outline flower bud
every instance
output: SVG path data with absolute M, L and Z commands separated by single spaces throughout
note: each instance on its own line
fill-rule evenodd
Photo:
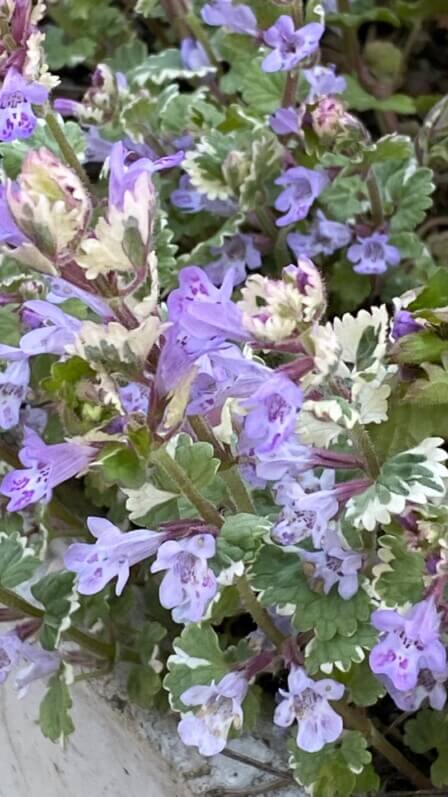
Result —
M 8 208 L 18 228 L 43 255 L 53 260 L 62 259 L 73 251 L 84 233 L 90 217 L 91 207 L 89 198 L 79 178 L 72 170 L 61 163 L 54 154 L 45 148 L 29 152 L 25 159 L 17 182 L 8 181 L 6 192 Z
M 122 98 L 127 92 L 128 86 L 126 78 L 121 72 L 113 72 L 106 64 L 99 64 L 93 74 L 91 84 L 85 93 L 81 102 L 63 98 L 57 99 L 53 107 L 63 115 L 70 115 L 77 116 L 82 123 L 89 124 L 101 125 L 112 121 L 119 113 Z
M 400 75 L 402 68 L 402 52 L 391 42 L 378 40 L 367 43 L 364 49 L 364 58 L 371 72 L 379 81 L 390 84 L 395 82 Z

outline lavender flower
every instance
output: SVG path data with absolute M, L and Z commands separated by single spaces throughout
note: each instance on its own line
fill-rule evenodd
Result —
M 246 340 L 249 336 L 244 332 L 242 324 L 242 312 L 231 300 L 233 288 L 233 271 L 228 271 L 220 288 L 216 288 L 211 282 L 205 272 L 196 267 L 192 266 L 181 270 L 179 274 L 179 287 L 171 292 L 167 300 L 169 320 L 177 322 L 184 331 L 195 338 L 208 340 L 213 337 Z
M 224 26 L 235 33 L 257 36 L 258 28 L 256 17 L 250 7 L 244 4 L 233 4 L 232 0 L 213 0 L 202 7 L 201 13 L 202 18 L 206 24 L 213 26 Z
M 297 744 L 299 748 L 308 752 L 316 752 L 322 749 L 327 743 L 333 742 L 341 735 L 343 728 L 342 719 L 328 703 L 329 699 L 339 700 L 344 692 L 344 686 L 331 679 L 323 679 L 316 681 L 310 679 L 302 668 L 292 667 L 288 679 L 288 685 L 289 691 L 279 690 L 283 699 L 277 707 L 274 716 L 274 723 L 282 727 L 289 727 L 297 719 L 298 725 Z
M 283 545 L 291 545 L 311 537 L 315 546 L 320 547 L 321 540 L 327 531 L 330 520 L 337 514 L 339 507 L 337 498 L 333 491 L 334 481 L 334 475 L 332 471 L 324 471 L 320 481 L 321 489 L 310 493 L 306 491 L 298 481 L 291 479 L 285 479 L 278 488 L 276 497 L 278 502 L 284 509 L 272 530 L 273 539 Z
M 329 180 L 325 173 L 298 166 L 289 169 L 280 177 L 275 180 L 276 185 L 285 186 L 275 203 L 275 209 L 286 213 L 276 221 L 277 226 L 282 227 L 305 218 L 314 201 L 328 184 Z
M 115 320 L 115 315 L 105 300 L 98 296 L 74 285 L 59 277 L 48 277 L 50 288 L 46 298 L 47 302 L 58 305 L 70 299 L 79 299 L 104 321 Z
M 311 565 L 313 581 L 322 581 L 324 594 L 328 594 L 333 586 L 337 584 L 340 597 L 347 600 L 354 596 L 358 590 L 358 572 L 363 564 L 363 557 L 354 551 L 343 546 L 340 538 L 334 530 L 328 528 L 322 540 L 322 551 L 310 552 L 300 549 L 299 554 L 302 560 Z
M 126 192 L 132 192 L 137 181 L 142 174 L 151 175 L 156 172 L 162 170 L 176 167 L 182 162 L 184 155 L 183 151 L 178 152 L 155 160 L 145 157 L 128 164 L 128 152 L 122 142 L 117 142 L 112 148 L 110 156 L 109 195 L 109 204 L 122 210 L 124 205 L 124 197 Z
M 394 246 L 388 243 L 388 235 L 376 232 L 370 236 L 363 238 L 358 238 L 358 244 L 354 244 L 348 249 L 347 256 L 350 261 L 355 264 L 354 271 L 361 274 L 380 274 L 385 272 L 389 266 L 395 267 L 399 264 L 401 257 L 399 250 Z
M 307 98 L 308 103 L 315 103 L 319 98 L 331 95 L 342 94 L 346 88 L 346 79 L 342 76 L 336 76 L 335 71 L 335 67 L 332 65 L 325 67 L 321 65 L 317 65 L 309 69 L 304 69 L 303 73 L 309 85 L 309 92 Z
M 272 129 L 279 135 L 298 134 L 302 124 L 303 115 L 303 111 L 292 107 L 280 108 L 269 117 L 269 122 Z
M 242 673 L 229 673 L 217 683 L 213 682 L 210 686 L 194 686 L 186 690 L 181 696 L 182 702 L 188 706 L 200 706 L 197 713 L 189 712 L 182 717 L 178 727 L 179 736 L 186 745 L 196 746 L 201 754 L 205 756 L 211 756 L 220 753 L 226 745 L 229 732 L 232 726 L 239 730 L 243 723 L 243 711 L 241 705 L 246 696 L 248 689 L 248 681 Z
M 248 410 L 244 424 L 244 432 L 245 442 L 250 441 L 256 454 L 275 451 L 294 431 L 297 413 L 302 405 L 303 399 L 302 391 L 291 380 L 281 375 L 273 375 L 247 399 L 241 403 L 244 408 Z
M 74 317 L 67 314 L 47 301 L 41 300 L 29 300 L 22 305 L 25 314 L 24 319 L 32 329 L 21 338 L 20 347 L 25 354 L 30 356 L 43 353 L 63 355 L 67 346 L 73 343 L 78 332 L 82 326 L 82 322 Z
M 425 668 L 420 670 L 417 677 L 417 684 L 415 688 L 404 691 L 398 690 L 387 676 L 381 676 L 380 679 L 386 687 L 387 691 L 394 701 L 397 707 L 406 712 L 415 712 L 420 708 L 423 702 L 427 700 L 429 704 L 433 709 L 440 710 L 444 708 L 447 696 L 446 691 L 445 684 L 448 677 L 448 669 L 446 666 L 442 672 L 433 672 L 429 669 Z
M 101 517 L 89 517 L 86 522 L 90 532 L 96 539 L 95 544 L 75 543 L 69 546 L 64 558 L 65 568 L 77 574 L 77 589 L 80 594 L 91 595 L 100 592 L 112 578 L 117 577 L 116 595 L 120 596 L 130 576 L 130 567 L 152 556 L 166 539 L 165 534 L 143 529 L 135 530 L 124 533 L 109 521 Z
M 211 247 L 211 253 L 219 256 L 218 259 L 208 264 L 204 269 L 213 284 L 218 286 L 223 284 L 226 273 L 233 268 L 233 281 L 235 286 L 239 284 L 245 280 L 247 274 L 246 269 L 252 270 L 261 266 L 261 255 L 254 245 L 253 240 L 253 236 L 244 234 L 238 234 L 224 243 L 221 247 Z
M 15 685 L 18 691 L 19 698 L 24 697 L 28 690 L 30 684 L 37 680 L 47 678 L 58 670 L 61 664 L 61 658 L 58 652 L 52 652 L 44 650 L 37 644 L 31 644 L 24 642 L 21 647 L 20 654 L 28 663 L 16 674 Z
M 126 414 L 142 413 L 146 416 L 148 411 L 150 395 L 149 389 L 147 386 L 132 382 L 119 389 L 119 395 L 122 406 Z
M 162 606 L 168 609 L 172 609 L 173 620 L 178 623 L 197 622 L 203 618 L 207 608 L 217 591 L 217 583 L 215 575 L 208 565 L 208 560 L 215 555 L 215 538 L 210 534 L 200 534 L 180 541 L 170 540 L 160 546 L 155 562 L 151 565 L 151 572 L 167 571 L 161 582 L 159 596 Z
M 222 200 L 218 199 L 214 200 L 210 200 L 205 194 L 201 194 L 198 190 L 192 187 L 190 179 L 188 175 L 182 175 L 179 182 L 179 188 L 173 191 L 170 198 L 173 205 L 180 210 L 186 213 L 196 213 L 202 211 L 206 211 L 214 215 L 228 217 L 234 214 L 237 208 L 236 203 L 230 199 Z
M 18 247 L 27 241 L 27 239 L 20 229 L 17 226 L 10 212 L 6 198 L 6 189 L 4 185 L 0 185 L 0 244 L 7 244 L 13 247 Z
M 18 663 L 23 645 L 22 641 L 19 637 L 16 631 L 11 631 L 0 635 L 0 684 L 4 683 L 13 667 Z
M 436 673 L 443 672 L 447 664 L 446 651 L 439 638 L 440 618 L 432 598 L 428 598 L 416 604 L 403 615 L 393 610 L 378 610 L 372 613 L 371 623 L 383 633 L 379 641 L 371 651 L 369 659 L 371 669 L 375 674 L 388 676 L 395 688 L 403 692 L 417 687 L 419 671 L 428 669 Z
M 5 430 L 11 429 L 19 423 L 20 411 L 21 406 L 26 394 L 29 382 L 30 374 L 29 361 L 25 358 L 16 362 L 12 362 L 0 375 L 0 429 Z
M 24 434 L 24 446 L 19 453 L 19 458 L 25 469 L 13 470 L 6 474 L 0 486 L 0 493 L 10 498 L 7 508 L 8 511 L 18 511 L 39 500 L 47 502 L 51 499 L 53 488 L 65 481 L 85 471 L 88 466 L 97 453 L 96 448 L 86 445 L 72 442 L 49 445 L 45 444 L 38 434 L 26 426 Z
M 206 51 L 200 42 L 190 37 L 182 39 L 180 51 L 182 63 L 184 67 L 192 71 L 197 71 L 204 67 L 210 66 L 210 61 Z
M 263 59 L 262 68 L 265 72 L 288 71 L 292 69 L 316 51 L 325 28 L 319 23 L 309 23 L 296 31 L 292 17 L 285 15 L 281 15 L 274 24 L 264 34 L 263 38 L 265 43 L 272 48 L 272 52 Z
M 41 84 L 34 82 L 28 83 L 15 68 L 10 68 L 5 77 L 0 93 L 0 140 L 8 142 L 18 139 L 29 138 L 33 133 L 37 124 L 37 120 L 31 105 L 42 105 L 48 100 L 48 90 Z
M 291 249 L 298 258 L 304 255 L 312 258 L 320 254 L 331 255 L 337 250 L 347 245 L 351 239 L 351 230 L 347 225 L 327 219 L 322 211 L 318 210 L 314 221 L 309 230 L 309 234 L 295 233 L 290 233 L 287 237 L 287 242 Z
M 415 319 L 411 312 L 404 310 L 397 310 L 394 315 L 391 333 L 392 338 L 396 340 L 404 336 L 421 331 L 423 327 L 423 322 Z

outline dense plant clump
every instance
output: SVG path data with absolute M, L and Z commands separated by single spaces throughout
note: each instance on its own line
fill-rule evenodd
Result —
M 70 714 L 74 681 L 108 674 L 116 665 L 126 674 L 129 701 L 178 713 L 182 741 L 206 756 L 219 754 L 236 735 L 255 728 L 260 712 L 283 733 L 293 778 L 319 797 L 447 787 L 448 473 L 448 272 L 446 268 L 448 147 L 447 0 L 247 0 L 139 0 L 135 3 L 90 0 L 0 0 L 0 244 L 0 606 L 0 683 L 11 677 L 22 695 L 37 678 L 46 682 L 39 718 L 45 736 L 63 742 L 74 729 Z

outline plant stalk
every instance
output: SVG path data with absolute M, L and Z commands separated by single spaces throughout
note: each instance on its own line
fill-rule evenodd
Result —
M 194 506 L 205 521 L 218 528 L 221 528 L 224 522 L 222 517 L 211 502 L 204 498 L 196 488 L 185 472 L 169 454 L 164 449 L 160 448 L 153 456 L 153 461 L 161 467 L 172 481 L 174 481 L 180 491 L 190 502 Z
M 59 123 L 57 118 L 53 112 L 49 111 L 45 116 L 45 121 L 59 147 L 64 158 L 67 164 L 73 169 L 84 185 L 90 191 L 91 186 L 89 179 L 73 148 L 67 139 L 64 132 Z

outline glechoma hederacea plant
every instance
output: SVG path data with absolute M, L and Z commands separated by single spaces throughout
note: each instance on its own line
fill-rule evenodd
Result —
M 293 777 L 319 797 L 447 786 L 448 475 L 448 275 L 443 258 L 447 242 L 448 106 L 440 92 L 444 77 L 430 42 L 446 43 L 446 1 L 302 0 L 141 0 L 120 4 L 106 0 L 0 1 L 1 151 L 0 403 L 1 515 L 0 552 L 0 681 L 13 678 L 21 693 L 37 678 L 46 682 L 39 720 L 45 736 L 62 742 L 74 729 L 70 715 L 72 682 L 109 673 L 117 664 L 127 672 L 129 701 L 177 712 L 181 739 L 205 756 L 219 754 L 234 737 L 255 727 L 260 710 L 284 736 Z

